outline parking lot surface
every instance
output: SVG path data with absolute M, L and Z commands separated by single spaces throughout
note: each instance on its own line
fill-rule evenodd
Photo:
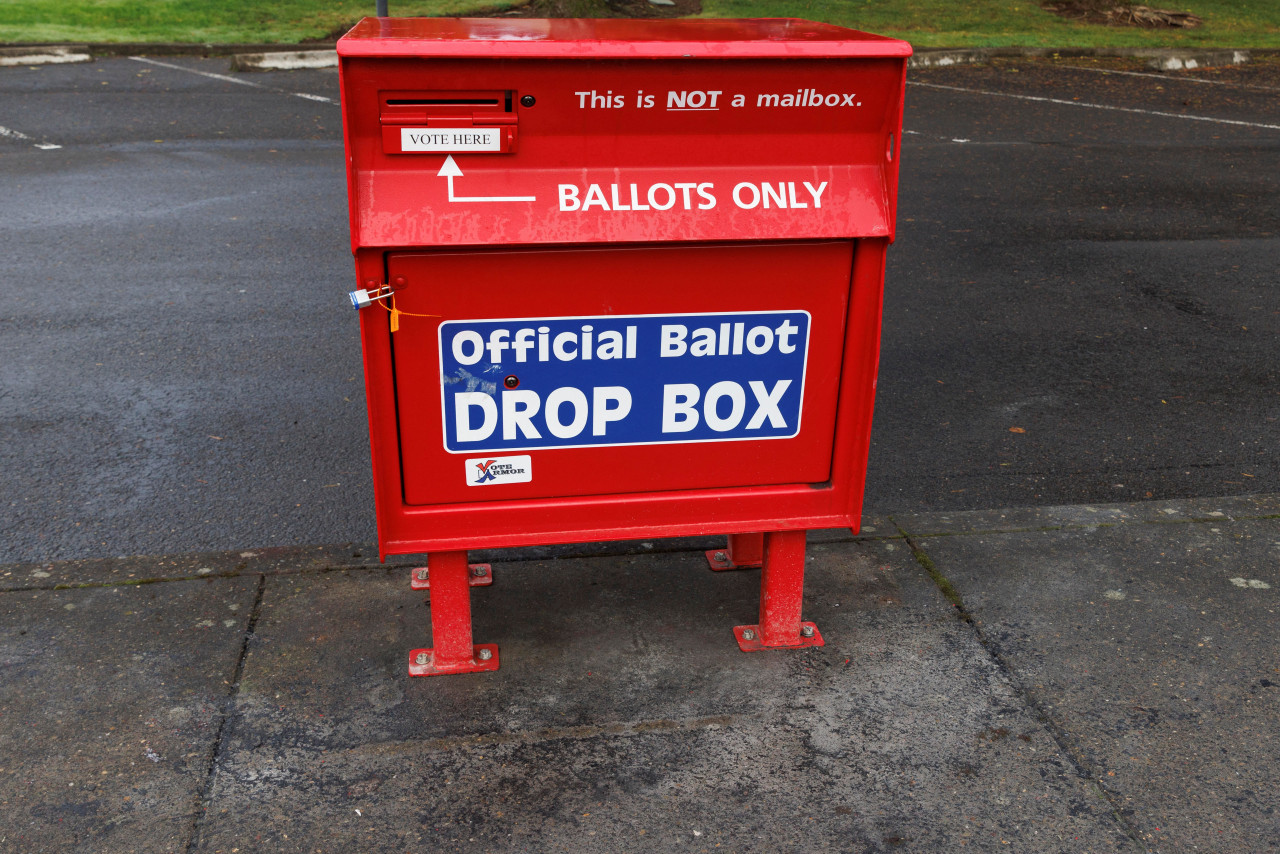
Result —
M 13 285 L 0 295 L 0 468 L 6 473 L 0 562 L 371 541 L 373 514 L 356 320 L 344 299 L 351 277 L 336 74 L 331 70 L 236 75 L 224 59 L 135 57 L 0 71 L 0 178 L 7 196 L 0 270 Z M 1229 70 L 1152 75 L 1122 61 L 1035 61 L 911 72 L 897 240 L 889 255 L 881 369 L 867 501 L 873 511 L 911 511 L 1239 494 L 1274 484 L 1280 431 L 1276 358 L 1277 152 L 1280 145 L 1280 72 L 1272 59 Z

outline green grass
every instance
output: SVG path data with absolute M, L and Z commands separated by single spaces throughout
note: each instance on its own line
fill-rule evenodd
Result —
M 1153 8 L 1191 12 L 1205 19 L 1204 26 L 1193 29 L 1152 29 L 1087 25 L 1071 21 L 1041 9 L 1035 0 L 778 0 L 766 3 L 747 0 L 703 0 L 703 15 L 710 17 L 742 17 L 770 15 L 825 21 L 907 40 L 917 47 L 1001 47 L 1012 46 L 1056 47 L 1199 47 L 1280 48 L 1280 0 L 1145 0 Z
M 1158 30 L 1087 25 L 1069 21 L 1042 10 L 1034 0 L 703 0 L 703 17 L 798 17 L 826 21 L 904 39 L 918 47 L 1005 46 L 1074 47 L 1213 47 L 1280 48 L 1280 0 L 1147 0 L 1156 7 L 1193 12 L 1206 20 L 1203 28 Z M 0 0 L 0 42 L 115 42 L 288 43 L 324 38 L 374 10 L 374 0 Z M 511 5 L 514 0 L 389 0 L 394 15 L 459 15 L 479 9 Z M 608 14 L 602 0 L 585 4 Z
M 323 38 L 365 16 L 374 14 L 375 0 L 0 0 L 0 42 L 184 42 L 207 43 L 295 43 L 303 40 Z M 394 15 L 458 15 L 484 7 L 493 8 L 512 4 L 498 0 L 388 0 Z

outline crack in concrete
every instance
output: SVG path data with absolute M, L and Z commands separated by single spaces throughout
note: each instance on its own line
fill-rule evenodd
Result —
M 255 598 L 247 620 L 239 653 L 227 693 L 223 700 L 207 760 L 204 778 L 195 795 L 191 831 L 185 850 L 188 854 L 193 854 L 199 847 L 207 814 L 213 799 L 213 792 L 220 760 L 224 754 L 231 721 L 236 712 L 236 703 L 248 655 L 250 642 L 255 635 L 256 625 L 261 614 L 267 578 L 266 574 L 259 574 Z
M 1143 851 L 1149 850 L 1142 840 L 1139 829 L 1125 817 L 1116 797 L 1099 783 L 1093 773 L 1093 769 L 1082 754 L 1072 748 L 1069 735 L 1030 694 L 1021 683 L 1008 661 L 997 651 L 980 624 L 964 604 L 959 592 L 931 558 L 891 516 L 917 561 L 937 586 L 942 594 L 955 608 L 959 619 L 970 627 L 975 637 L 1033 716 L 1045 729 L 1061 754 L 1080 780 L 1086 783 L 1098 798 L 1107 804 L 1113 819 L 1129 839 Z

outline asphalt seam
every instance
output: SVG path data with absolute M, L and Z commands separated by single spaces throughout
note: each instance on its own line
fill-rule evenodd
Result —
M 60 591 L 133 586 L 212 579 L 231 579 L 256 575 L 271 576 L 303 575 L 311 573 L 319 574 L 346 571 L 363 572 L 407 570 L 419 565 L 421 561 L 398 564 L 335 565 L 299 568 L 286 568 L 275 570 L 251 569 L 174 576 L 99 582 L 71 583 L 61 582 L 50 585 L 33 585 L 0 589 L 0 594 L 43 591 Z
M 208 757 L 203 781 L 196 793 L 192 829 L 185 851 L 192 854 L 199 848 L 205 821 L 211 803 L 220 761 L 223 757 L 230 723 L 235 714 L 237 701 L 251 642 L 255 635 L 256 626 L 262 610 L 267 576 L 260 573 L 254 600 L 246 624 L 239 652 L 228 691 L 222 702 L 218 720 Z
M 69 583 L 65 581 L 0 588 L 0 594 L 123 587 L 198 580 L 239 578 L 253 575 L 274 576 L 320 574 L 335 572 L 385 572 L 406 571 L 421 565 L 420 559 L 390 564 L 336 564 L 298 568 L 265 569 L 260 567 L 139 579 L 134 578 L 111 581 Z M 949 537 L 980 536 L 1027 533 L 1045 533 L 1108 529 L 1136 525 L 1222 524 L 1280 519 L 1280 514 L 1253 514 L 1213 517 L 1198 517 L 1182 519 L 1156 519 L 1112 520 L 1104 522 L 957 531 L 910 532 L 898 521 L 890 519 L 901 533 L 895 535 L 858 536 L 832 542 L 871 542 L 912 538 L 922 540 Z M 539 557 L 515 556 L 505 559 L 473 555 L 473 559 L 500 565 L 538 560 L 577 560 L 610 557 L 665 554 L 697 554 L 701 548 L 640 549 L 600 554 L 581 553 Z M 28 570 L 33 566 L 56 569 L 58 562 L 45 562 L 38 564 L 0 565 L 0 572 L 13 566 L 12 572 Z M 140 556 L 135 560 L 147 560 L 149 556 Z
M 1187 524 L 1226 523 L 1249 521 L 1266 521 L 1280 518 L 1280 514 L 1260 514 L 1211 517 L 1196 517 L 1180 519 L 1160 519 L 1116 520 L 1102 521 L 1095 523 L 1074 523 L 1055 525 L 984 529 L 960 531 L 917 532 L 903 535 L 924 539 L 933 538 L 969 536 L 991 536 L 1003 534 L 1028 533 L 1049 533 L 1063 531 L 1074 531 L 1117 528 L 1132 525 L 1172 525 Z
M 1031 525 L 1026 528 L 987 528 L 969 531 L 929 531 L 929 533 L 912 533 L 903 535 L 923 539 L 939 538 L 937 536 L 994 536 L 998 534 L 1051 534 L 1057 531 L 1090 531 L 1102 528 L 1123 528 L 1127 525 L 1203 525 L 1212 522 L 1223 525 L 1233 522 L 1264 522 L 1280 518 L 1280 513 L 1259 513 L 1251 516 L 1195 516 L 1188 519 L 1126 519 L 1097 522 L 1074 522 L 1062 525 Z M 899 522 L 893 522 L 903 531 Z
M 1072 748 L 1069 735 L 1026 690 L 1005 658 L 996 650 L 977 620 L 964 604 L 959 592 L 927 553 L 913 539 L 900 525 L 899 530 L 917 562 L 955 609 L 958 619 L 969 626 L 976 639 L 1010 685 L 1015 694 L 1050 736 L 1060 754 L 1079 778 L 1087 784 L 1098 798 L 1106 803 L 1113 819 L 1125 835 L 1143 852 L 1150 850 L 1142 840 L 1140 830 L 1124 816 L 1119 799 L 1098 782 L 1086 760 Z

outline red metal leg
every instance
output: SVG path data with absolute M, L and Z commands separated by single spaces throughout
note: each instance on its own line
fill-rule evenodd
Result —
M 433 648 L 410 650 L 409 676 L 424 676 L 497 670 L 499 664 L 497 645 L 473 645 L 469 582 L 470 572 L 465 551 L 432 553 L 429 557 L 431 590 L 431 607 Z
M 723 550 L 712 550 L 705 553 L 711 570 L 725 570 L 760 567 L 763 563 L 764 541 L 764 534 L 760 533 L 729 534 L 727 548 Z
M 742 651 L 754 651 L 771 648 L 795 648 L 824 645 L 815 624 L 801 622 L 806 537 L 804 531 L 788 531 L 764 534 L 764 556 L 761 588 L 760 623 L 753 626 L 736 626 L 734 632 Z

